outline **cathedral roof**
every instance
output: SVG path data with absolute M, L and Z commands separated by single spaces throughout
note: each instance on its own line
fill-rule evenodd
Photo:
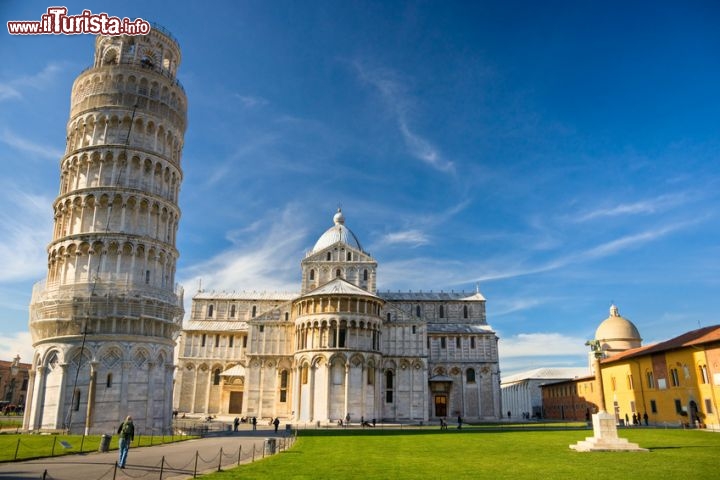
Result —
M 257 291 L 248 292 L 244 291 L 234 292 L 203 291 L 196 293 L 193 297 L 193 299 L 202 300 L 220 300 L 224 299 L 231 300 L 251 300 L 286 301 L 293 300 L 299 296 L 299 294 L 295 292 L 279 292 Z
M 310 296 L 334 294 L 353 295 L 359 295 L 377 298 L 375 295 L 352 284 L 341 278 L 335 278 L 329 282 L 305 294 L 304 297 Z
M 485 297 L 478 292 L 467 292 L 463 291 L 459 292 L 445 292 L 441 291 L 437 292 L 430 291 L 426 292 L 419 291 L 417 292 L 410 291 L 406 292 L 392 292 L 388 290 L 384 292 L 378 291 L 378 296 L 389 301 L 486 301 Z
M 336 243 L 340 242 L 348 245 L 360 251 L 364 251 L 357 237 L 349 228 L 344 225 L 345 219 L 340 208 L 339 207 L 337 212 L 333 218 L 334 225 L 324 232 L 315 244 L 312 250 L 312 254 L 318 252 Z
M 184 331 L 243 331 L 248 329 L 248 323 L 244 321 L 213 321 L 195 320 L 187 323 L 183 328 Z
M 427 323 L 427 329 L 428 333 L 464 334 L 492 333 L 493 329 L 488 325 L 468 324 L 446 323 Z

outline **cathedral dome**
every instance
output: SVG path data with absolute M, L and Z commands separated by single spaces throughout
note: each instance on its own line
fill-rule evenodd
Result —
M 640 347 L 642 339 L 636 326 L 629 320 L 620 315 L 617 306 L 612 305 L 610 309 L 610 316 L 601 323 L 598 327 L 595 334 L 595 339 L 600 341 L 603 349 L 609 353 L 613 353 L 623 351 L 632 348 Z
M 313 253 L 317 252 L 338 242 L 341 242 L 361 251 L 363 250 L 358 239 L 352 231 L 344 225 L 345 219 L 340 208 L 337 211 L 333 218 L 334 225 L 327 230 L 316 242 L 312 250 Z

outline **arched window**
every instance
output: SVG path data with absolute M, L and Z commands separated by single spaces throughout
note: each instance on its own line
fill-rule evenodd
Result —
M 469 318 L 468 317 L 468 306 L 466 305 L 464 305 L 463 310 L 463 314 L 465 319 Z
M 280 403 L 286 403 L 287 401 L 288 378 L 288 370 L 282 370 L 280 376 Z
M 285 312 L 285 321 L 288 321 L 289 319 L 289 312 Z
M 442 305 L 440 305 L 439 310 L 439 316 L 440 318 L 444 318 L 444 306 Z
M 341 277 L 341 271 L 342 270 L 338 269 L 336 271 L 336 277 Z
M 327 260 L 330 261 L 332 257 L 331 256 L 331 252 L 328 251 L 326 257 Z
M 309 278 L 310 280 L 314 280 L 315 276 L 315 274 L 314 269 L 311 269 L 309 273 Z
M 385 397 L 386 403 L 393 403 L 393 381 L 394 379 L 393 372 L 387 369 L 385 376 L 385 385 L 386 393 Z
M 303 366 L 301 372 L 301 383 L 303 384 L 307 384 L 308 382 L 308 366 L 307 364 Z
M 208 306 L 208 317 L 213 317 L 214 308 L 214 304 L 213 306 L 212 304 Z
M 469 383 L 475 383 L 475 370 L 473 369 L 468 369 L 466 372 L 466 382 Z
M 391 313 L 388 312 L 387 315 L 387 321 L 390 322 L 391 320 Z
M 216 368 L 213 373 L 213 385 L 219 385 L 220 383 L 220 369 L 218 368 Z
M 368 280 L 368 270 L 366 269 L 364 269 L 363 274 L 363 280 L 366 281 Z
M 351 261 L 352 259 L 352 254 L 351 252 L 347 252 L 347 257 L 346 255 L 347 261 Z
M 253 306 L 252 309 L 252 317 L 254 318 L 256 315 L 256 306 Z
M 111 388 L 112 386 L 112 373 L 108 373 L 106 379 L 106 388 Z
M 416 308 L 416 316 L 419 317 L 421 316 L 421 309 L 420 305 L 417 305 Z
M 81 393 L 79 389 L 76 389 L 73 396 L 73 410 L 75 411 L 79 411 L 80 407 L 80 405 Z
M 236 306 L 232 304 L 230 312 L 230 317 L 235 317 L 236 310 Z

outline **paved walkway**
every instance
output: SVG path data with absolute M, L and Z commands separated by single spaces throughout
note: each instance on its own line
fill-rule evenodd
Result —
M 197 474 L 216 471 L 221 463 L 223 471 L 236 466 L 241 455 L 240 463 L 247 463 L 264 458 L 267 438 L 274 438 L 276 443 L 276 453 L 290 445 L 282 431 L 276 434 L 272 428 L 258 426 L 258 431 L 244 430 L 237 432 L 228 432 L 222 435 L 155 446 L 134 448 L 130 449 L 125 470 L 116 468 L 115 463 L 118 456 L 117 450 L 104 453 L 89 453 L 0 464 L 0 480 L 23 479 L 88 480 L 114 479 L 121 480 L 133 478 L 178 480 L 192 478 L 197 460 Z

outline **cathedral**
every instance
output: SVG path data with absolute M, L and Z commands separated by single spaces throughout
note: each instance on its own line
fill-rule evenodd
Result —
M 382 292 L 377 290 L 377 262 L 362 246 L 356 235 L 346 226 L 343 212 L 338 208 L 331 227 L 322 234 L 301 263 L 300 293 L 244 292 L 240 293 L 198 292 L 192 302 L 190 318 L 179 337 L 174 392 L 174 408 L 182 412 L 207 415 L 233 415 L 265 419 L 279 417 L 289 422 L 328 424 L 344 419 L 419 423 L 457 417 L 470 421 L 497 420 L 501 417 L 498 338 L 486 321 L 485 298 L 478 292 Z

